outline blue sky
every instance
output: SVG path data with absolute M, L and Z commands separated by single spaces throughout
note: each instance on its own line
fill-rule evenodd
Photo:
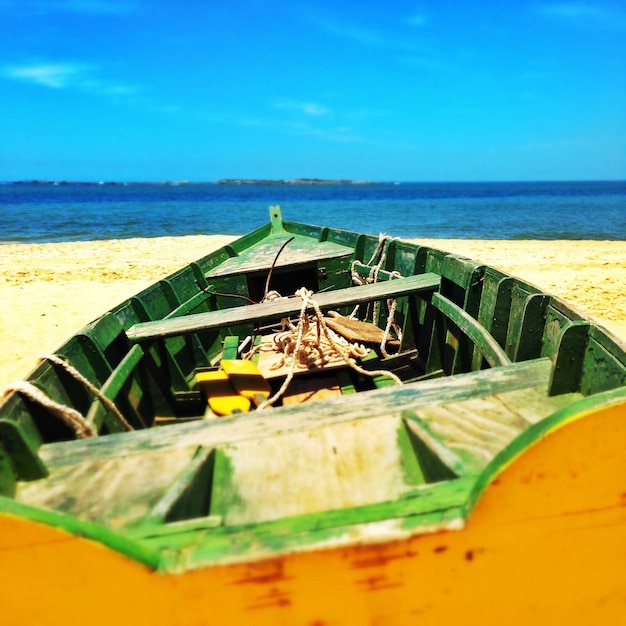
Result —
M 441 0 L 435 2 L 223 0 L 198 1 L 120 0 L 0 0 L 0 180 L 34 179 L 69 180 L 175 180 L 208 181 L 226 177 L 275 178 L 304 177 L 428 181 L 626 179 L 626 4 L 614 0 L 549 2 Z

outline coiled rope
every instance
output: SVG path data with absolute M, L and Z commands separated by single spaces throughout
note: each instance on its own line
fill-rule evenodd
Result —
M 393 373 L 385 370 L 366 370 L 357 364 L 355 359 L 367 355 L 367 349 L 362 346 L 348 342 L 339 336 L 327 326 L 318 303 L 313 298 L 313 293 L 303 287 L 294 294 L 302 299 L 298 322 L 295 326 L 288 321 L 289 331 L 281 334 L 277 344 L 282 351 L 284 355 L 281 365 L 289 363 L 289 368 L 285 379 L 279 390 L 271 397 L 259 405 L 258 410 L 262 410 L 272 405 L 283 396 L 294 376 L 296 367 L 300 365 L 310 366 L 314 365 L 321 366 L 332 359 L 342 361 L 357 372 L 368 377 L 387 376 L 397 384 L 402 384 L 401 380 Z M 309 307 L 313 308 L 316 315 L 311 319 L 307 313 Z M 247 355 L 249 359 L 252 352 Z
M 77 410 L 54 401 L 42 389 L 27 381 L 18 381 L 11 384 L 4 390 L 3 395 L 7 395 L 11 392 L 17 392 L 44 407 L 67 424 L 73 431 L 78 438 L 96 437 L 98 433 L 95 425 Z M 125 430 L 132 431 L 133 429 L 112 401 L 108 398 L 94 385 L 68 362 L 57 355 L 49 354 L 41 355 L 41 360 L 46 360 L 62 368 L 76 380 L 82 384 L 97 397 L 100 402 L 117 418 Z
M 378 282 L 378 277 L 387 257 L 389 245 L 394 239 L 381 232 L 378 244 L 367 264 L 364 264 L 358 260 L 353 261 L 351 269 L 352 282 L 358 285 L 372 284 Z M 398 301 L 394 298 L 387 300 L 388 313 L 387 320 L 380 346 L 380 350 L 383 357 L 390 357 L 385 347 L 392 328 L 401 342 L 402 338 L 402 331 L 395 322 L 395 313 Z M 372 316 L 372 321 L 375 323 L 379 315 L 379 301 L 373 303 Z M 371 267 L 368 276 L 364 277 L 356 271 L 356 266 L 367 267 Z M 402 277 L 398 271 L 389 272 L 389 280 Z M 349 318 L 355 318 L 361 305 L 356 305 Z M 366 314 L 366 320 L 369 315 L 369 307 Z
M 69 374 L 93 393 L 96 397 L 117 419 L 126 431 L 132 431 L 133 427 L 126 420 L 115 404 L 84 376 L 67 361 L 53 354 L 44 354 L 41 358 L 49 361 L 63 368 Z
M 33 384 L 27 381 L 18 381 L 9 385 L 4 392 L 4 396 L 11 392 L 17 392 L 40 405 L 59 418 L 69 426 L 75 434 L 77 438 L 88 438 L 97 436 L 97 432 L 94 427 L 90 424 L 80 412 L 70 407 L 57 403 L 50 398 L 41 390 Z

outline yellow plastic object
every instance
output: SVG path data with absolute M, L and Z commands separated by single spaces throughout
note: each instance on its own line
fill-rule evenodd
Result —
M 200 372 L 196 374 L 196 379 L 200 385 L 203 392 L 207 398 L 209 406 L 214 413 L 221 416 L 241 412 L 249 412 L 251 405 L 250 400 L 242 395 L 239 395 L 232 385 L 225 371 L 220 370 L 216 371 Z
M 246 360 L 221 360 L 221 366 L 226 373 L 234 389 L 242 396 L 255 403 L 257 406 L 269 398 L 271 392 L 271 388 L 269 384 L 265 379 L 254 362 Z

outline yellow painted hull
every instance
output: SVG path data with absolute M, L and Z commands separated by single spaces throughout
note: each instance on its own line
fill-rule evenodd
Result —
M 626 405 L 622 402 L 576 417 L 546 436 L 505 468 L 486 489 L 463 530 L 426 534 L 388 544 L 360 546 L 294 554 L 256 563 L 208 568 L 179 574 L 161 574 L 92 541 L 38 523 L 5 514 L 0 515 L 1 610 L 5 624 L 171 625 L 178 624 L 447 624 L 459 620 L 480 624 L 620 624 L 626 614 Z

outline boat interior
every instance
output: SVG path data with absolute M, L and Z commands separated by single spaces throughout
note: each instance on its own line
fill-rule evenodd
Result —
M 1 492 L 24 504 L 128 532 L 157 548 L 172 533 L 226 526 L 229 538 L 251 524 L 278 524 L 284 517 L 302 521 L 301 533 L 336 525 L 334 511 L 354 509 L 362 522 L 379 520 L 381 503 L 395 502 L 392 517 L 410 516 L 416 526 L 436 510 L 441 522 L 444 509 L 458 512 L 476 478 L 511 443 L 538 424 L 594 397 L 626 386 L 626 355 L 620 342 L 560 300 L 498 270 L 450 253 L 393 239 L 284 222 L 278 208 L 272 206 L 270 224 L 185 267 L 128 300 L 85 327 L 56 352 L 72 369 L 45 359 L 28 379 L 51 399 L 82 414 L 98 435 L 77 442 L 73 429 L 43 405 L 17 392 L 6 399 L 0 423 L 4 448 Z M 320 337 L 319 312 L 327 325 L 348 341 L 366 349 L 357 357 L 295 367 L 274 349 L 278 335 L 289 331 L 296 340 L 303 317 Z M 433 509 L 425 497 L 435 485 L 445 495 L 447 505 Z M 97 397 L 72 371 L 78 371 L 101 392 Z M 316 306 L 293 294 L 305 287 Z M 216 544 L 214 558 L 224 554 L 226 544 Z M 103 396 L 125 417 L 122 423 Z M 271 291 L 283 296 L 264 302 Z

